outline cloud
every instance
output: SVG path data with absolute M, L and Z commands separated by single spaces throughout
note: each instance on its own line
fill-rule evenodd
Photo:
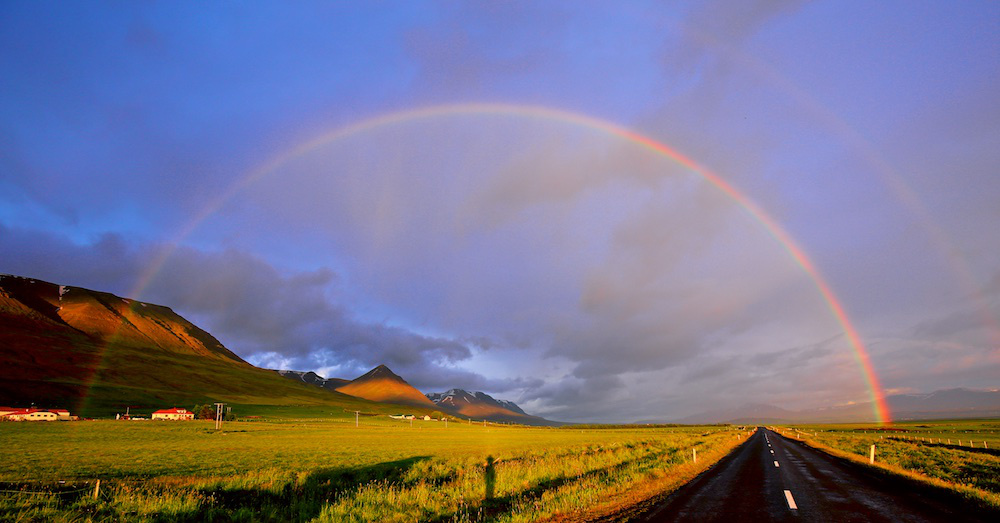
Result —
M 501 391 L 535 384 L 531 379 L 489 379 L 469 371 L 453 368 L 455 363 L 470 359 L 473 347 L 488 347 L 495 342 L 481 336 L 473 341 L 423 335 L 397 326 L 359 321 L 347 305 L 337 302 L 338 275 L 326 268 L 299 272 L 282 271 L 260 258 L 239 250 L 203 251 L 189 247 L 177 248 L 147 286 L 140 289 L 135 285 L 162 246 L 129 243 L 119 235 L 105 235 L 90 244 L 77 244 L 57 235 L 0 226 L 0 251 L 5 253 L 0 271 L 112 292 L 169 306 L 209 331 L 244 358 L 304 365 L 313 368 L 334 366 L 344 369 L 352 378 L 379 364 L 387 364 L 417 384 L 439 387 L 461 386 Z M 141 290 L 139 297 L 129 294 Z

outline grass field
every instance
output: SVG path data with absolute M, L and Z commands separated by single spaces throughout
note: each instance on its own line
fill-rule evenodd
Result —
M 945 420 L 896 423 L 889 427 L 880 427 L 870 424 L 839 424 L 792 426 L 779 428 L 786 436 L 798 438 L 809 444 L 860 462 L 869 463 L 871 446 L 875 445 L 875 462 L 879 467 L 923 481 L 961 492 L 968 497 L 1000 509 L 1000 420 Z
M 449 422 L 396 421 L 383 417 L 362 417 L 360 428 L 342 414 L 328 418 L 228 423 L 218 433 L 211 422 L 121 422 L 109 421 L 0 424 L 6 459 L 0 465 L 0 520 L 111 521 L 125 520 L 256 521 L 492 521 L 584 520 L 620 511 L 679 486 L 745 440 L 745 433 L 730 427 L 608 428 L 534 428 Z M 96 479 L 103 481 L 98 499 L 91 499 Z M 698 449 L 698 463 L 692 463 L 692 449 Z

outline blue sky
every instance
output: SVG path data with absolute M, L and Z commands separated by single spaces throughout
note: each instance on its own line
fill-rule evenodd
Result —
M 668 419 L 751 400 L 799 409 L 865 400 L 868 393 L 849 345 L 809 277 L 744 209 L 691 171 L 599 130 L 527 114 L 448 114 L 381 125 L 323 145 L 278 165 L 228 199 L 188 234 L 178 234 L 233 185 L 301 143 L 366 119 L 415 108 L 464 103 L 543 106 L 610 121 L 670 145 L 715 172 L 761 207 L 792 235 L 826 277 L 862 336 L 888 392 L 918 392 L 950 387 L 994 388 L 1000 365 L 998 332 L 1000 157 L 1000 7 L 994 2 L 750 2 L 650 2 L 358 3 L 4 3 L 0 12 L 0 271 L 120 293 L 172 306 L 254 363 L 350 378 L 384 362 L 426 392 L 464 386 L 514 400 L 531 412 L 570 421 Z M 173 253 L 147 284 L 140 283 L 164 248 Z

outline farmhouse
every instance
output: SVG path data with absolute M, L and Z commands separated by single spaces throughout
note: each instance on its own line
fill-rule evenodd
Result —
M 174 407 L 176 408 L 156 410 L 151 417 L 154 420 L 160 419 L 165 420 L 192 420 L 194 417 L 194 413 L 185 409 Z
M 0 409 L 0 420 L 9 421 L 55 421 L 59 419 L 59 415 L 57 413 L 42 409 L 26 408 L 12 408 L 4 407 Z

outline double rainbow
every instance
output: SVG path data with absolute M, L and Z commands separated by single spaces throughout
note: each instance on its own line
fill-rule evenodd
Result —
M 130 295 L 138 298 L 156 275 L 179 244 L 205 221 L 240 191 L 269 174 L 285 163 L 326 144 L 363 132 L 400 123 L 453 115 L 504 115 L 561 122 L 599 131 L 628 141 L 669 159 L 699 175 L 736 202 L 776 240 L 811 279 L 836 320 L 843 329 L 868 388 L 873 407 L 873 415 L 879 423 L 890 423 L 891 415 L 867 350 L 860 336 L 848 317 L 843 306 L 811 260 L 783 227 L 760 207 L 717 174 L 669 146 L 640 133 L 605 120 L 574 112 L 541 106 L 488 103 L 469 103 L 433 106 L 390 113 L 359 121 L 319 136 L 277 156 L 233 183 L 221 194 L 210 202 L 177 232 L 173 240 L 166 245 L 142 274 Z

